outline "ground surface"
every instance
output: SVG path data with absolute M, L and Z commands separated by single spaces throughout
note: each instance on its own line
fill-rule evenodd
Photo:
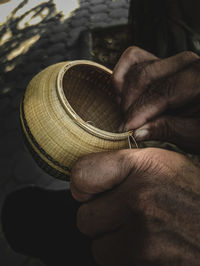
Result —
M 42 1 L 14 0 L 4 4 L 0 4 L 0 18 L 6 17 L 4 5 L 8 4 L 11 11 L 6 21 L 0 21 L 0 61 L 0 140 L 0 207 L 6 195 L 19 187 L 30 184 L 34 184 L 55 189 L 68 187 L 68 183 L 54 179 L 39 169 L 25 148 L 23 142 L 20 130 L 19 117 L 19 103 L 26 86 L 30 79 L 42 69 L 57 62 L 68 60 L 81 59 L 79 37 L 82 32 L 90 28 L 101 27 L 105 27 L 115 25 L 123 25 L 127 24 L 129 0 L 80 0 L 79 4 L 74 0 L 62 1 L 56 0 Z M 38 266 L 42 264 L 37 260 L 19 255 L 11 250 L 5 240 L 2 232 L 0 230 L 0 266 Z M 68 13 L 78 6 L 71 16 Z M 29 5 L 34 2 L 34 6 Z

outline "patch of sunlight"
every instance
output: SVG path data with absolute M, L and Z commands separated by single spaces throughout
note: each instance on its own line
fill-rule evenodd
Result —
M 8 72 L 14 70 L 14 69 L 16 65 L 13 63 L 11 65 L 7 65 L 5 68 L 5 72 Z
M 80 3 L 79 0 L 69 0 L 65 1 L 61 0 L 53 0 L 53 1 L 55 4 L 57 11 L 62 13 L 63 17 L 63 19 L 65 19 L 71 17 L 74 11 L 80 7 Z
M 11 39 L 12 35 L 12 33 L 9 29 L 6 33 L 4 33 L 0 39 L 0 45 L 2 45 Z
M 32 1 L 34 0 L 29 0 L 27 4 L 16 12 L 15 17 L 19 17 L 21 16 L 28 11 L 37 6 L 44 3 L 49 2 L 46 0 L 47 1 L 43 0 L 36 0 Z M 21 2 L 20 0 L 19 2 Z
M 62 13 L 64 17 L 64 19 L 69 18 L 76 9 L 80 7 L 80 5 L 79 0 L 66 0 L 68 1 L 60 0 L 53 0 L 54 3 L 56 7 L 57 11 Z M 1 4 L 0 11 L 0 24 L 4 23 L 11 14 L 14 9 L 23 1 L 21 0 L 12 0 L 12 1 Z M 24 14 L 28 11 L 37 6 L 44 3 L 48 3 L 50 1 L 46 0 L 29 0 L 27 4 L 26 4 L 21 8 L 14 14 L 14 17 L 19 17 Z M 48 14 L 47 7 L 46 11 L 44 8 L 44 11 L 43 16 L 46 16 Z
M 20 44 L 16 49 L 12 50 L 10 54 L 7 56 L 7 60 L 11 60 L 15 58 L 16 57 L 21 54 L 25 54 L 30 48 L 33 44 L 39 40 L 40 36 L 38 33 L 37 35 L 36 35 L 25 41 Z
M 37 24 L 41 22 L 43 18 L 40 16 L 38 16 L 34 17 L 35 12 L 33 11 L 28 14 L 21 20 L 20 21 L 17 25 L 17 27 L 20 31 L 21 30 L 29 26 L 32 26 Z
M 32 26 L 37 24 L 41 22 L 43 19 L 41 16 L 37 16 L 32 18 L 31 19 L 28 23 L 28 26 Z
M 0 9 L 0 24 L 4 23 L 11 14 L 14 9 L 23 1 L 21 0 L 12 0 L 12 1 L 1 4 Z M 29 0 L 27 4 L 26 4 L 15 13 L 14 17 L 19 17 L 24 14 L 29 10 L 43 3 L 48 2 L 48 0 Z
M 6 94 L 10 92 L 11 90 L 11 88 L 9 87 L 4 87 L 2 91 L 2 94 Z
M 61 12 L 63 14 L 64 18 L 66 18 L 70 17 L 72 12 L 76 9 L 80 7 L 79 0 L 66 0 L 68 1 L 60 0 L 53 0 L 57 10 L 57 12 Z M 33 1 L 29 0 L 27 4 L 16 12 L 15 17 L 18 17 L 22 15 L 29 10 L 41 4 L 48 2 L 47 0 L 35 0 Z M 47 8 L 43 10 L 44 14 L 44 16 L 48 14 L 48 8 Z
M 49 10 L 46 6 L 46 8 L 44 8 L 40 14 L 40 17 L 41 15 L 43 19 L 44 18 L 49 14 Z

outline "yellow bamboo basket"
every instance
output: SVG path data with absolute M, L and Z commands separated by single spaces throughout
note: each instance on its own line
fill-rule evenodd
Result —
M 74 162 L 81 156 L 91 153 L 109 151 L 121 149 L 130 147 L 128 139 L 132 132 L 118 133 L 118 128 L 122 120 L 122 115 L 115 101 L 115 92 L 112 83 L 111 77 L 112 71 L 101 65 L 90 61 L 80 60 L 79 61 L 63 62 L 53 65 L 45 69 L 35 76 L 30 82 L 25 92 L 20 109 L 20 117 L 22 129 L 26 144 L 36 161 L 46 172 L 55 177 L 67 180 L 70 175 L 70 171 Z

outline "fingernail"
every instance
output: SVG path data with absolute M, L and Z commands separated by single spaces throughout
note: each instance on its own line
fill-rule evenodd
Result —
M 134 136 L 136 139 L 136 140 L 140 140 L 140 141 L 145 139 L 149 134 L 149 132 L 148 127 L 144 126 L 140 128 L 135 131 Z

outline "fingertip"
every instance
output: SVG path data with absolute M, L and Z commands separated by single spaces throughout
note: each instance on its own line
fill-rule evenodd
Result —
M 149 135 L 149 126 L 145 125 L 146 126 L 143 126 L 139 128 L 136 130 L 135 129 L 134 135 L 135 139 L 139 141 L 147 140 Z
M 128 119 L 124 124 L 124 132 L 126 132 L 130 130 L 134 130 L 138 127 L 135 126 L 134 119 L 131 118 L 130 120 Z
M 77 201 L 81 202 L 85 202 L 89 200 L 89 199 L 93 196 L 89 194 L 81 191 L 78 189 L 76 187 L 73 183 L 74 182 L 70 182 L 70 190 L 73 198 Z

